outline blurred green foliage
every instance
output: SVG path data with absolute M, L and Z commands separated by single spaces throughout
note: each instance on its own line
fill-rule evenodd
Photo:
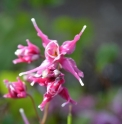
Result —
M 102 72 L 106 65 L 107 65 L 115 61 L 118 55 L 119 51 L 119 49 L 117 45 L 113 43 L 114 44 L 104 44 L 100 47 L 96 53 L 96 69 L 97 71 Z
M 48 7 L 46 6 L 52 7 L 56 7 L 64 3 L 64 0 L 26 0 L 28 1 L 20 0 L 13 0 L 15 1 L 7 0 L 2 0 L 1 2 L 0 0 L 0 5 L 1 9 L 11 12 L 14 12 L 14 10 L 18 10 L 26 6 L 27 9 L 30 8 L 36 9 L 35 10 L 40 8 L 41 7 Z

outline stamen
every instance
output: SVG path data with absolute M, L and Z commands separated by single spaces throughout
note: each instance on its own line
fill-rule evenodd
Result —
M 45 78 L 47 77 L 49 72 L 48 71 L 47 69 L 42 72 L 42 77 Z
M 60 74 L 60 71 L 56 69 L 55 71 L 54 69 L 54 73 L 56 77 L 57 76 Z

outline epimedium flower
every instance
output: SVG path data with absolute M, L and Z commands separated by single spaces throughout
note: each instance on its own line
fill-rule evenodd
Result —
M 13 60 L 13 62 L 14 64 L 26 62 L 24 63 L 31 63 L 33 61 L 37 60 L 40 56 L 40 52 L 39 48 L 35 45 L 33 44 L 27 39 L 26 41 L 28 46 L 18 45 L 18 49 L 15 51 L 15 55 L 19 56 L 18 57 L 17 59 Z
M 42 71 L 49 67 L 53 65 L 53 67 L 57 67 L 55 66 L 60 65 L 60 67 L 64 69 L 74 75 L 79 81 L 82 86 L 84 85 L 81 79 L 80 78 L 80 77 L 84 77 L 84 76 L 83 72 L 78 69 L 76 64 L 74 60 L 71 58 L 65 57 L 64 55 L 73 53 L 75 49 L 77 41 L 81 38 L 80 37 L 84 31 L 86 27 L 86 24 L 83 28 L 80 33 L 75 36 L 73 40 L 65 41 L 60 47 L 59 45 L 57 41 L 58 40 L 52 40 L 48 38 L 48 36 L 43 33 L 38 27 L 34 18 L 31 19 L 31 20 L 37 32 L 37 34 L 42 40 L 42 44 L 45 49 L 45 59 L 40 66 L 36 68 L 26 72 L 23 72 L 19 74 L 20 76 L 25 74 L 29 74 L 33 72 L 37 72 L 38 75 L 41 75 Z
M 3 96 L 3 97 L 8 98 L 25 98 L 27 95 L 26 91 L 26 87 L 24 83 L 24 82 L 21 81 L 19 77 L 17 77 L 17 82 L 9 82 L 8 80 L 4 80 L 4 82 L 6 86 L 8 89 L 8 93 Z
M 73 100 L 71 98 L 69 94 L 67 89 L 62 86 L 63 85 L 65 81 L 64 78 L 64 74 L 62 73 L 57 69 L 51 68 L 47 68 L 49 69 L 44 70 L 41 76 L 39 78 L 37 74 L 37 78 L 34 74 L 32 75 L 27 75 L 26 79 L 29 83 L 30 81 L 32 86 L 33 85 L 36 83 L 40 85 L 41 86 L 45 86 L 47 89 L 46 93 L 44 94 L 44 98 L 42 102 L 39 106 L 39 107 L 42 111 L 47 103 L 48 102 L 52 100 L 54 96 L 59 95 L 64 99 L 66 100 L 66 102 L 62 104 L 62 108 L 63 107 L 67 104 L 70 103 L 75 104 L 77 103 Z
M 69 103 L 75 104 L 77 103 L 73 100 L 72 99 L 69 94 L 67 89 L 62 86 L 62 85 L 65 81 L 64 78 L 64 74 L 60 73 L 55 79 L 56 80 L 53 80 L 47 83 L 47 90 L 45 94 L 44 93 L 44 98 L 41 104 L 38 106 L 41 110 L 42 112 L 46 104 L 52 100 L 54 96 L 59 95 L 64 99 L 66 100 L 66 102 L 62 104 L 62 108 L 63 107 Z
M 25 76 L 24 77 L 25 80 L 31 83 L 32 86 L 36 83 L 40 85 L 41 86 L 47 86 L 48 83 L 51 82 L 55 81 L 56 77 L 61 73 L 58 69 L 49 68 L 43 71 L 41 76 L 40 76 L 33 74 L 32 74 Z

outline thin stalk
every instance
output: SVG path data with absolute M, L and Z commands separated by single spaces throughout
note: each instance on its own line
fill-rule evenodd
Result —
M 25 124 L 30 124 L 25 114 L 23 109 L 21 107 L 20 110 L 19 110 L 23 120 Z
M 29 94 L 27 94 L 31 100 L 35 111 L 37 117 L 40 123 L 41 118 L 40 120 L 40 118 L 37 111 L 35 103 L 33 97 Z
M 69 113 L 67 119 L 67 124 L 71 124 L 72 122 L 72 114 L 71 113 L 72 109 L 72 105 L 69 105 Z
M 45 124 L 48 114 L 49 106 L 50 103 L 48 102 L 45 107 L 44 112 L 44 114 L 42 120 L 40 124 Z

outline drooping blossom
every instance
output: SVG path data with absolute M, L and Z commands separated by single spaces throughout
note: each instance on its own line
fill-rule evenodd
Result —
M 41 75 L 42 71 L 53 65 L 55 68 L 57 65 L 61 67 L 75 76 L 79 81 L 82 86 L 84 85 L 81 79 L 80 78 L 80 77 L 84 77 L 83 72 L 78 69 L 76 64 L 74 60 L 71 58 L 65 57 L 64 55 L 73 53 L 74 52 L 77 41 L 81 38 L 80 37 L 84 31 L 86 27 L 87 26 L 84 26 L 80 33 L 75 36 L 73 40 L 69 41 L 65 41 L 60 47 L 58 43 L 56 40 L 50 40 L 47 35 L 44 34 L 38 27 L 34 18 L 31 19 L 31 20 L 37 32 L 37 34 L 42 40 L 42 44 L 45 49 L 45 58 L 46 58 L 39 67 L 36 68 L 26 72 L 23 72 L 19 74 L 20 76 L 25 74 L 29 74 L 35 72 L 37 72 L 38 75 Z
M 62 86 L 65 81 L 64 80 L 64 73 L 63 75 L 60 71 L 56 70 L 45 70 L 48 72 L 43 72 L 48 74 L 43 74 L 43 77 L 33 78 L 36 80 L 34 81 L 38 83 L 42 86 L 46 86 L 47 88 L 47 90 L 45 94 L 44 93 L 44 98 L 42 102 L 39 106 L 39 107 L 42 111 L 47 103 L 48 102 L 51 100 L 52 100 L 53 97 L 59 94 L 62 98 L 66 100 L 66 102 L 62 104 L 62 108 L 63 107 L 67 104 L 70 103 L 75 104 L 77 103 L 73 100 L 71 98 L 69 95 L 68 90 Z
M 40 56 L 40 52 L 39 48 L 35 45 L 33 44 L 27 39 L 26 41 L 28 45 L 29 46 L 18 45 L 18 48 L 15 52 L 15 56 L 16 54 L 18 58 L 14 60 L 13 61 L 14 64 L 21 63 L 30 63 L 35 60 L 37 60 Z
M 8 98 L 25 98 L 27 95 L 26 91 L 26 87 L 24 83 L 24 82 L 21 81 L 19 77 L 18 77 L 16 82 L 9 82 L 8 80 L 4 80 L 4 82 L 6 86 L 8 89 L 8 93 L 3 96 L 3 97 Z
M 33 74 L 28 75 L 24 76 L 24 79 L 29 82 L 30 82 L 32 86 L 36 83 L 40 85 L 41 86 L 47 86 L 48 83 L 51 82 L 55 81 L 56 77 L 60 74 L 60 71 L 56 69 L 50 68 L 47 69 L 43 71 L 41 76 Z
M 66 88 L 62 87 L 62 83 L 61 85 L 62 81 L 57 81 L 59 82 L 56 81 L 54 82 L 53 82 L 50 84 L 48 84 L 47 91 L 44 95 L 44 98 L 42 102 L 38 107 L 42 110 L 43 110 L 45 106 L 47 103 L 47 102 L 51 101 L 53 97 L 59 94 L 60 96 L 66 100 L 66 102 L 62 104 L 62 108 L 63 107 L 69 103 L 75 104 L 77 103 L 73 100 L 71 98 L 69 95 L 69 94 Z

